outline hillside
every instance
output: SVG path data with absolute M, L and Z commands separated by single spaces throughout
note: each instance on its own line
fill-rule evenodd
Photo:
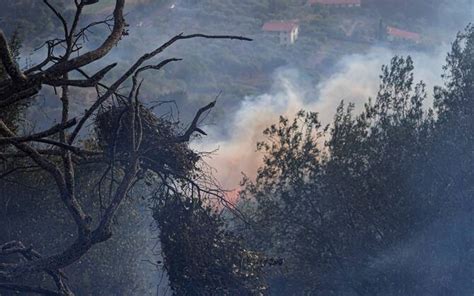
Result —
M 0 15 L 0 296 L 32 294 L 65 296 L 86 295 L 168 296 L 173 295 L 245 295 L 252 296 L 333 295 L 350 296 L 373 295 L 474 295 L 474 169 L 474 25 L 465 25 L 474 18 L 473 0 L 43 0 L 5 0 Z
M 381 20 L 387 25 L 398 26 L 404 29 L 422 33 L 419 19 L 411 19 L 405 18 L 402 22 L 397 16 L 392 19 L 382 16 L 382 12 L 370 6 L 351 9 L 333 9 L 321 7 L 307 7 L 304 1 L 280 1 L 278 5 L 273 1 L 184 1 L 173 1 L 167 6 L 150 11 L 149 5 L 138 6 L 130 14 L 131 31 L 141 32 L 136 35 L 150 36 L 146 33 L 158 32 L 162 35 L 169 36 L 182 32 L 190 33 L 197 32 L 217 34 L 222 33 L 244 35 L 254 39 L 253 45 L 243 44 L 207 44 L 201 43 L 191 49 L 178 47 L 175 52 L 186 58 L 186 66 L 171 66 L 167 71 L 173 82 L 180 81 L 194 92 L 204 93 L 224 88 L 224 95 L 239 97 L 263 92 L 269 87 L 274 70 L 280 67 L 289 67 L 296 68 L 308 75 L 313 85 L 332 72 L 334 66 L 344 55 L 367 52 L 371 47 L 380 45 L 378 38 Z M 262 30 L 262 26 L 266 21 L 275 20 L 287 21 L 295 19 L 299 21 L 300 31 L 296 43 L 289 46 L 283 46 L 272 40 Z M 423 49 L 424 44 L 414 44 L 410 42 L 401 42 L 384 45 L 402 49 Z M 193 73 L 202 73 L 206 80 L 193 82 Z M 174 89 L 172 85 L 163 82 L 163 88 Z
M 128 58 L 137 56 L 178 33 L 238 34 L 255 39 L 250 45 L 246 43 L 193 41 L 193 47 L 177 45 L 167 53 L 184 58 L 184 62 L 168 66 L 160 76 L 159 81 L 152 84 L 145 83 L 145 89 L 150 95 L 150 101 L 165 98 L 172 98 L 192 108 L 222 92 L 221 108 L 233 112 L 243 97 L 264 93 L 271 87 L 275 70 L 283 67 L 297 69 L 310 85 L 316 85 L 330 75 L 343 57 L 352 54 L 364 54 L 377 45 L 403 51 L 412 50 L 417 51 L 432 47 L 433 40 L 444 39 L 434 27 L 426 25 L 437 17 L 436 7 L 423 0 L 411 1 L 405 5 L 394 5 L 393 1 L 364 1 L 361 8 L 336 8 L 306 5 L 306 1 L 204 0 L 164 0 L 160 1 L 138 0 L 127 2 L 127 18 L 129 34 L 119 45 L 115 52 L 119 57 L 124 57 L 122 67 L 126 66 Z M 9 1 L 0 14 L 1 23 L 9 33 L 18 25 L 23 34 L 27 51 L 39 45 L 36 40 L 54 29 L 57 22 L 51 14 L 42 7 L 37 18 L 28 17 L 25 6 L 38 5 L 30 0 L 23 0 L 15 2 Z M 262 31 L 262 24 L 272 20 L 284 21 L 299 20 L 299 36 L 295 43 L 289 46 L 281 45 Z M 380 36 L 385 27 L 392 26 L 420 34 L 422 42 L 416 43 L 406 40 L 388 42 Z M 110 14 L 112 0 L 103 0 L 85 10 L 90 14 L 82 21 L 97 20 Z M 97 29 L 89 35 L 90 41 L 99 40 L 101 31 Z M 59 9 L 68 10 L 64 1 L 54 1 Z M 413 7 L 417 8 L 417 14 L 406 13 Z M 14 14 L 21 22 L 12 21 Z M 41 27 L 35 25 L 39 21 Z M 41 33 L 36 32 L 41 28 Z

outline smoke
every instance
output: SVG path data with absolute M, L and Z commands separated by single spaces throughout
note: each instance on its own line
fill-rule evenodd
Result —
M 464 210 L 434 223 L 416 235 L 398 244 L 392 246 L 377 257 L 373 259 L 369 269 L 377 273 L 389 275 L 395 271 L 404 271 L 398 277 L 402 279 L 415 281 L 419 290 L 423 291 L 423 295 L 471 295 L 473 287 L 469 261 L 470 253 L 473 236 L 471 231 L 472 227 L 472 213 L 468 210 Z M 394 290 L 386 286 L 386 291 L 381 291 L 380 295 L 394 295 Z M 437 283 L 433 279 L 441 279 Z
M 235 189 L 242 177 L 241 173 L 244 172 L 253 174 L 261 163 L 260 158 L 255 151 L 257 142 L 262 140 L 262 131 L 270 124 L 274 122 L 278 115 L 290 115 L 305 107 L 304 96 L 297 84 L 299 73 L 295 70 L 287 69 L 277 71 L 274 75 L 274 83 L 272 89 L 269 93 L 253 97 L 247 96 L 242 100 L 238 109 L 231 117 L 229 123 L 224 126 L 230 136 L 223 139 L 213 136 L 221 133 L 217 130 L 221 128 L 215 126 L 209 131 L 210 137 L 205 138 L 203 142 L 197 143 L 197 149 L 204 150 L 214 150 L 217 146 L 218 150 L 209 161 L 210 165 L 216 169 L 219 180 L 224 187 L 230 189 Z
M 305 70 L 293 65 L 277 69 L 272 76 L 272 87 L 261 95 L 247 96 L 238 101 L 236 111 L 230 114 L 225 114 L 225 120 L 205 129 L 210 135 L 201 141 L 193 144 L 198 151 L 212 151 L 218 149 L 207 161 L 216 171 L 216 176 L 225 189 L 238 189 L 243 173 L 251 178 L 255 177 L 257 169 L 262 163 L 262 155 L 256 152 L 256 143 L 264 139 L 262 131 L 271 124 L 277 122 L 280 115 L 291 117 L 298 111 L 302 109 L 318 112 L 323 123 L 331 123 L 337 105 L 343 100 L 356 103 L 356 112 L 360 110 L 369 97 L 375 97 L 377 93 L 381 65 L 388 64 L 394 55 L 412 55 L 415 65 L 415 79 L 426 81 L 429 91 L 435 85 L 441 84 L 442 65 L 449 46 L 445 43 L 429 51 L 423 52 L 407 50 L 403 51 L 390 49 L 385 47 L 373 47 L 365 53 L 347 55 L 337 62 L 329 72 L 330 74 L 315 85 L 308 84 L 305 79 Z M 207 19 L 200 17 L 197 9 L 183 7 L 179 0 L 170 17 L 166 17 L 167 10 L 146 11 L 138 13 L 130 12 L 130 36 L 124 39 L 103 62 L 120 61 L 117 72 L 124 69 L 137 57 L 165 41 L 167 35 L 182 32 L 195 32 L 203 22 L 206 33 L 221 33 L 224 27 L 226 32 L 245 34 L 253 28 L 258 28 L 260 19 L 242 22 L 241 16 L 238 20 L 246 25 L 235 26 L 234 31 L 229 28 L 235 24 L 227 25 L 224 21 L 219 25 L 208 28 L 209 20 L 222 20 L 213 15 Z M 456 31 L 466 24 L 464 15 L 468 10 L 462 8 L 472 6 L 472 0 L 466 0 L 466 4 L 460 9 L 450 3 L 443 11 L 444 16 L 450 22 L 449 31 Z M 165 53 L 187 58 L 192 53 L 200 49 L 213 57 L 207 42 L 202 41 L 198 43 L 193 41 L 192 46 L 176 45 L 177 49 L 171 48 Z M 45 94 L 45 103 L 31 110 L 31 114 L 38 118 L 46 107 L 51 107 L 49 114 L 58 114 L 58 100 L 51 94 Z M 81 90 L 81 100 L 73 103 L 73 114 L 80 114 L 95 99 L 95 93 Z M 253 58 L 253 52 L 257 53 L 258 49 L 248 47 L 243 49 L 232 43 L 238 49 L 234 51 L 227 49 L 231 56 L 242 56 L 242 52 Z M 137 268 L 148 272 L 147 284 L 154 283 L 158 275 L 151 271 L 148 265 Z M 171 29 L 166 32 L 157 31 L 153 22 L 166 22 Z M 43 54 L 36 53 L 29 58 L 34 61 L 41 60 Z M 142 243 L 151 248 L 153 240 Z M 46 117 L 42 122 L 58 120 Z M 177 102 L 182 107 L 190 102 Z M 394 253 L 391 260 L 396 260 L 398 255 Z M 230 69 L 222 69 L 223 76 Z M 201 79 L 209 79 L 207 72 Z M 155 79 L 152 83 L 159 83 L 159 79 Z M 135 229 L 142 229 L 143 225 L 139 225 Z M 456 14 L 463 17 L 449 17 Z M 431 106 L 429 99 L 425 106 Z M 93 40 L 100 39 L 98 34 Z M 150 288 L 150 295 L 155 290 Z M 448 8 L 452 13 L 446 14 Z M 262 55 L 255 54 L 259 59 Z M 203 57 L 199 51 L 199 58 Z
M 210 165 L 216 169 L 216 174 L 223 187 L 227 189 L 237 189 L 242 178 L 242 173 L 251 178 L 255 177 L 258 168 L 262 163 L 262 155 L 256 152 L 257 142 L 264 140 L 263 133 L 264 129 L 277 121 L 280 115 L 292 118 L 299 110 L 319 112 L 319 117 L 323 124 L 330 124 L 337 106 L 342 100 L 355 103 L 356 112 L 361 110 L 368 98 L 376 96 L 379 85 L 379 77 L 382 65 L 389 64 L 392 57 L 396 55 L 406 56 L 410 55 L 414 59 L 415 69 L 415 81 L 424 81 L 428 86 L 428 91 L 433 87 L 442 83 L 441 77 L 444 60 L 449 47 L 446 43 L 429 52 L 407 51 L 396 51 L 383 47 L 374 47 L 365 54 L 354 54 L 343 57 L 334 67 L 332 74 L 318 84 L 313 86 L 304 82 L 302 71 L 295 68 L 279 68 L 273 75 L 273 85 L 270 91 L 261 95 L 244 97 L 235 113 L 229 114 L 230 118 L 226 123 L 212 127 L 209 131 L 210 137 L 206 137 L 203 142 L 196 143 L 196 149 L 208 151 L 217 150 L 208 161 Z M 432 101 L 429 95 L 425 107 L 431 107 Z M 223 128 L 229 136 L 221 138 Z

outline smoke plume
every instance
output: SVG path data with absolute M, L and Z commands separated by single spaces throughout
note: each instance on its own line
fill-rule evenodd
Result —
M 302 82 L 300 70 L 293 68 L 280 68 L 273 74 L 273 86 L 269 92 L 258 96 L 247 96 L 242 100 L 238 109 L 234 114 L 229 114 L 229 119 L 227 123 L 212 127 L 209 131 L 210 137 L 205 138 L 204 141 L 196 144 L 198 149 L 208 151 L 217 150 L 208 161 L 210 165 L 216 169 L 216 175 L 225 189 L 237 189 L 243 173 L 251 178 L 255 177 L 257 169 L 261 164 L 262 155 L 255 152 L 257 142 L 264 140 L 263 133 L 264 129 L 277 121 L 280 115 L 292 118 L 300 109 L 317 112 L 323 124 L 330 124 L 337 106 L 342 100 L 355 103 L 356 111 L 360 110 L 369 97 L 375 97 L 378 91 L 380 70 L 383 64 L 389 64 L 393 55 L 412 56 L 415 66 L 415 81 L 424 81 L 428 87 L 428 92 L 433 86 L 442 84 L 441 76 L 444 59 L 449 45 L 443 45 L 429 52 L 404 51 L 398 52 L 382 47 L 375 47 L 366 54 L 360 54 L 348 55 L 335 65 L 331 75 L 315 86 L 308 85 Z M 215 135 L 220 135 L 222 129 L 226 129 L 228 136 L 224 138 Z M 431 107 L 430 95 L 425 105 Z

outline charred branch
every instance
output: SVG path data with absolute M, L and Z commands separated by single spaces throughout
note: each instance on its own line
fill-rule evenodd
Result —
M 176 138 L 176 142 L 188 142 L 190 139 L 193 133 L 197 132 L 201 134 L 206 135 L 206 133 L 197 126 L 199 121 L 201 117 L 204 112 L 208 111 L 214 107 L 216 103 L 215 99 L 207 105 L 199 109 L 190 125 L 183 135 L 180 136 Z

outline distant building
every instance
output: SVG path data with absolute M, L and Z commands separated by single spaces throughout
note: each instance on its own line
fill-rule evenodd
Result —
M 361 7 L 361 0 L 308 0 L 307 4 L 310 6 L 317 5 L 321 5 L 331 7 Z
M 271 21 L 265 23 L 262 28 L 263 31 L 273 36 L 278 40 L 280 44 L 285 45 L 289 45 L 295 43 L 298 37 L 299 31 L 299 26 L 298 21 Z
M 415 43 L 420 43 L 422 40 L 421 35 L 417 33 L 412 32 L 399 29 L 394 27 L 388 26 L 387 29 L 387 39 L 392 42 L 397 41 L 409 41 Z

